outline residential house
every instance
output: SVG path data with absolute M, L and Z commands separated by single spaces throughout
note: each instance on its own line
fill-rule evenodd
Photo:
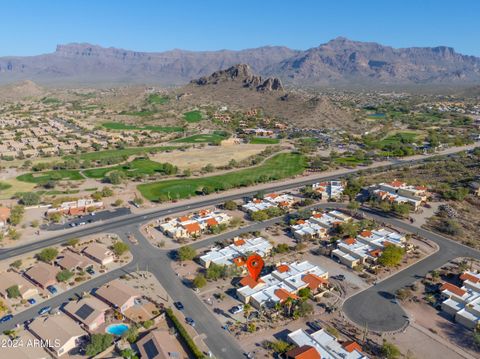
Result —
M 8 296 L 7 291 L 10 288 L 16 286 L 18 287 L 20 293 L 21 299 L 26 300 L 35 296 L 38 295 L 38 289 L 30 282 L 26 279 L 20 274 L 14 271 L 8 271 L 0 274 L 1 278 L 0 285 L 0 295 L 5 298 Z
M 97 290 L 95 294 L 101 299 L 112 305 L 116 308 L 122 313 L 124 313 L 135 304 L 135 299 L 140 298 L 142 294 L 131 287 L 123 283 L 121 280 L 117 279 L 104 285 Z
M 74 319 L 84 325 L 89 332 L 93 332 L 103 324 L 105 323 L 105 312 L 110 308 L 107 304 L 100 300 L 95 297 L 86 297 L 76 301 L 69 301 L 63 308 L 64 311 Z
M 151 331 L 140 339 L 136 344 L 142 358 L 149 359 L 157 359 L 182 358 L 183 351 L 176 337 L 170 333 L 167 329 L 156 329 Z
M 89 212 L 87 211 L 95 210 L 103 208 L 104 204 L 100 201 L 98 202 L 91 199 L 81 199 L 74 201 L 70 201 L 61 203 L 59 207 L 55 208 L 51 208 L 47 210 L 47 215 L 56 213 L 60 213 L 66 215 L 79 215 Z
M 396 180 L 388 183 L 382 183 L 370 187 L 369 191 L 371 195 L 381 201 L 388 201 L 392 203 L 400 204 L 405 203 L 411 205 L 415 211 L 419 208 L 422 203 L 426 203 L 428 194 L 427 192 L 427 188 L 423 186 L 417 186 L 409 185 L 404 182 Z
M 255 212 L 267 209 L 273 207 L 278 207 L 283 209 L 287 209 L 291 207 L 295 202 L 294 197 L 288 194 L 280 194 L 272 193 L 264 196 L 264 198 L 262 199 L 255 198 L 242 206 L 242 209 L 246 212 Z
M 284 263 L 279 265 L 272 273 L 261 277 L 256 281 L 248 275 L 240 281 L 241 288 L 237 289 L 237 296 L 245 303 L 249 303 L 254 307 L 258 309 L 265 307 L 273 307 L 277 303 L 283 303 L 287 298 L 298 299 L 297 295 L 298 291 L 304 288 L 309 287 L 314 294 L 323 288 L 328 282 L 328 272 L 306 261 L 302 262 L 295 262 L 288 264 Z
M 404 248 L 406 244 L 406 238 L 404 234 L 394 232 L 384 229 L 377 229 L 379 230 L 366 231 L 368 230 L 363 231 L 355 238 L 348 238 L 337 242 L 337 248 L 332 251 L 332 257 L 351 268 L 361 264 L 364 265 L 374 265 L 386 246 L 393 245 Z
M 206 269 L 213 263 L 220 265 L 225 265 L 229 266 L 234 264 L 239 267 L 243 267 L 245 264 L 245 260 L 248 254 L 255 253 L 263 257 L 267 256 L 272 251 L 272 246 L 268 241 L 261 237 L 259 237 L 252 239 L 247 239 L 235 238 L 232 245 L 219 249 L 215 248 L 204 255 L 200 257 L 200 262 Z
M 88 335 L 81 327 L 65 314 L 58 314 L 56 315 L 36 317 L 29 325 L 29 330 L 39 339 L 47 343 L 50 350 L 58 357 L 62 356 L 79 345 L 81 339 Z
M 291 226 L 291 230 L 295 239 L 299 240 L 322 239 L 326 237 L 328 232 L 326 228 L 312 221 L 306 220 L 298 220 L 295 224 Z
M 44 289 L 48 287 L 57 283 L 56 277 L 60 270 L 60 269 L 52 265 L 42 262 L 38 262 L 27 270 L 24 275 Z
M 196 237 L 210 228 L 223 224 L 227 224 L 231 221 L 231 217 L 227 214 L 219 211 L 213 211 L 205 209 L 195 213 L 175 218 L 159 225 L 159 229 L 168 236 L 176 239 Z
M 345 359 L 368 359 L 368 357 L 363 353 L 360 345 L 353 341 L 346 341 L 342 343 L 335 337 L 323 329 L 321 329 L 313 333 L 308 333 L 302 329 L 299 329 L 288 334 L 288 341 L 296 345 L 297 347 L 287 352 L 285 357 L 295 359 L 317 358 L 326 359 L 336 359 L 340 358 Z
M 444 299 L 441 306 L 443 310 L 452 316 L 455 320 L 457 322 L 469 328 L 476 328 L 480 323 L 480 274 L 475 272 L 468 271 L 463 273 L 460 277 L 463 283 L 462 288 L 449 283 L 444 283 L 441 288 L 441 292 Z
M 99 243 L 94 242 L 90 244 L 85 248 L 83 249 L 82 253 L 89 258 L 94 261 L 102 265 L 108 265 L 114 261 L 114 256 L 113 252 L 104 245 Z
M 66 269 L 72 271 L 76 269 L 85 270 L 89 267 L 93 266 L 94 262 L 89 258 L 85 255 L 80 254 L 70 249 L 66 249 L 57 257 L 56 262 L 62 269 Z
M 345 184 L 341 181 L 326 181 L 324 182 L 314 183 L 312 186 L 313 191 L 318 194 L 319 198 L 323 200 L 328 200 L 337 199 L 341 197 L 345 188 Z

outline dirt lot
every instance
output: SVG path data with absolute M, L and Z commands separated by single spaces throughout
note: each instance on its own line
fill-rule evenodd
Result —
M 227 165 L 230 160 L 233 159 L 240 161 L 257 154 L 264 150 L 268 146 L 264 145 L 241 144 L 239 145 L 215 146 L 205 146 L 201 148 L 190 148 L 185 151 L 177 151 L 170 153 L 158 153 L 150 157 L 154 161 L 172 163 L 181 169 L 185 169 L 189 168 L 193 171 L 199 170 L 208 164 L 211 164 L 216 167 Z

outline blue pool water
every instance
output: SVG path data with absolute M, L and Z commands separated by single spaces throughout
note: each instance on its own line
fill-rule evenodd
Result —
M 110 334 L 117 336 L 120 336 L 128 330 L 129 326 L 126 324 L 121 323 L 119 324 L 113 324 L 108 326 L 105 331 Z

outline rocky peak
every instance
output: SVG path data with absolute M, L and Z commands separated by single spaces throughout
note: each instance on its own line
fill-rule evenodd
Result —
M 283 91 L 284 89 L 282 83 L 279 78 L 270 77 L 264 80 L 260 75 L 255 75 L 250 66 L 246 64 L 237 64 L 225 70 L 216 71 L 209 76 L 205 76 L 195 80 L 192 80 L 191 83 L 202 86 L 207 85 L 215 85 L 227 82 L 236 82 L 241 83 L 243 87 L 255 89 L 258 91 Z

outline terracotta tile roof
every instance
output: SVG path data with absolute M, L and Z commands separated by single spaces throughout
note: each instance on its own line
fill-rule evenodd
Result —
M 286 272 L 290 269 L 288 265 L 284 264 L 279 265 L 276 269 L 278 272 L 282 273 Z
M 263 201 L 261 199 L 255 198 L 253 199 L 253 203 L 260 203 Z
M 357 342 L 353 341 L 347 341 L 342 344 L 343 348 L 348 352 L 351 353 L 356 350 L 360 352 L 362 352 L 362 348 Z
M 352 237 L 345 239 L 343 242 L 348 245 L 352 245 L 356 243 L 356 239 L 354 238 L 350 238 Z
M 298 299 L 298 296 L 294 295 L 296 294 L 291 293 L 286 290 L 282 288 L 279 288 L 274 291 L 275 296 L 277 296 L 280 300 L 282 302 L 288 299 L 288 298 L 297 299 Z
M 368 237 L 372 236 L 372 232 L 367 230 L 363 231 L 359 234 L 363 237 Z
M 477 283 L 480 282 L 480 279 L 475 276 L 474 276 L 469 273 L 463 273 L 460 277 L 461 280 L 463 281 L 467 280 L 473 282 L 473 283 Z
M 441 288 L 441 291 L 447 290 L 461 297 L 466 293 L 466 291 L 450 283 L 444 283 Z
M 244 258 L 242 257 L 237 257 L 233 259 L 233 261 L 236 265 L 236 266 L 240 267 L 242 266 L 246 264 L 244 263 L 246 263 Z
M 200 210 L 199 213 L 200 216 L 205 216 L 210 213 L 210 210 L 206 209 L 202 210 Z
M 188 221 L 190 219 L 186 216 L 182 216 L 177 219 L 181 222 L 183 222 Z
M 289 205 L 290 204 L 286 201 L 283 201 L 279 203 L 279 206 L 284 207 L 288 207 Z
M 249 275 L 248 275 L 241 279 L 240 284 L 243 286 L 248 286 L 253 289 L 254 288 L 260 283 L 264 283 L 263 282 L 260 278 L 258 281 L 256 281 Z
M 369 254 L 373 257 L 379 257 L 381 255 L 382 251 L 379 249 L 375 249 L 369 252 Z
M 234 241 L 234 245 L 236 246 L 240 246 L 245 244 L 245 240 L 240 238 L 235 240 Z
M 9 219 L 11 211 L 9 208 L 5 207 L 0 207 L 0 220 L 5 221 L 7 221 Z
M 286 353 L 286 357 L 290 359 L 321 359 L 321 357 L 317 350 L 313 347 L 308 345 L 303 345 L 303 346 L 292 349 Z
M 400 187 L 406 183 L 396 180 L 393 181 L 389 184 L 394 187 Z
M 296 224 L 304 224 L 305 222 L 306 221 L 302 219 L 298 219 L 300 220 L 297 220 Z
M 184 226 L 185 230 L 189 233 L 196 233 L 201 231 L 200 225 L 196 222 L 192 223 L 191 223 Z
M 305 283 L 307 283 L 309 288 L 312 290 L 316 290 L 321 286 L 327 283 L 327 280 L 316 275 L 312 273 L 310 273 L 305 275 L 302 279 Z
M 208 226 L 214 226 L 218 225 L 218 222 L 213 218 L 209 218 L 206 222 Z
M 278 197 L 278 194 L 274 193 L 272 193 L 265 196 L 266 197 L 270 198 L 272 199 L 276 199 L 274 198 Z
M 323 215 L 321 213 L 317 213 L 312 216 L 315 218 L 321 218 Z
M 416 186 L 415 188 L 418 190 L 423 190 L 423 191 L 427 190 L 427 187 L 425 186 Z

